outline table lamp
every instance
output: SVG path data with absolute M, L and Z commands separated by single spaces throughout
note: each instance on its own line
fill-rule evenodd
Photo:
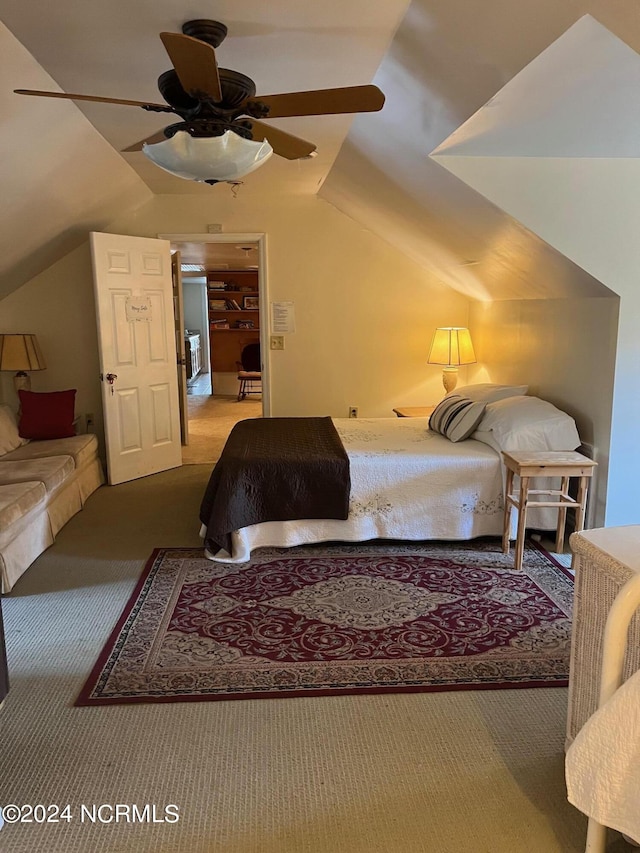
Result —
M 46 365 L 35 334 L 0 334 L 0 371 L 17 371 L 14 377 L 14 383 L 16 390 L 31 390 L 31 380 L 26 371 L 46 369 Z
M 469 330 L 463 327 L 438 327 L 435 332 L 428 357 L 428 363 L 444 365 L 442 379 L 445 390 L 448 394 L 456 387 L 458 376 L 458 366 L 475 363 L 476 359 Z

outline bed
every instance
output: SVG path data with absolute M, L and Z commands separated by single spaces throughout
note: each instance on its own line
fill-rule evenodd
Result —
M 445 424 L 441 432 L 434 431 L 434 419 L 418 418 L 330 419 L 348 458 L 350 479 L 347 512 L 324 518 L 301 516 L 249 524 L 231 530 L 223 548 L 219 537 L 210 536 L 216 515 L 213 500 L 204 498 L 199 520 L 207 558 L 220 562 L 241 563 L 248 561 L 253 549 L 261 547 L 284 547 L 328 541 L 360 542 L 375 539 L 420 540 L 464 540 L 502 534 L 504 477 L 501 449 L 574 449 L 581 444 L 573 419 L 547 402 L 525 394 L 526 386 L 501 386 L 484 384 L 460 388 L 455 395 L 473 404 L 473 429 L 468 437 L 460 429 L 452 434 Z M 528 520 L 531 526 L 549 530 L 555 528 L 555 510 L 540 510 Z M 212 481 L 224 460 L 224 452 L 212 475 Z M 468 411 L 466 429 L 470 424 Z

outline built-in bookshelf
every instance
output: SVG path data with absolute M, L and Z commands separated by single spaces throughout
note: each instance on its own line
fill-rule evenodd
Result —
M 211 271 L 207 272 L 207 287 L 211 364 L 211 372 L 235 372 L 243 349 L 247 344 L 259 342 L 260 321 L 258 271 L 254 269 Z

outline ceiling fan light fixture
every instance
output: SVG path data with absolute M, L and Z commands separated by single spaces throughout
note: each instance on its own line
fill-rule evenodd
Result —
M 205 182 L 233 181 L 257 169 L 267 161 L 273 153 L 273 149 L 267 140 L 260 142 L 246 139 L 231 131 L 227 131 L 220 136 L 210 137 L 193 137 L 186 131 L 178 131 L 174 136 L 155 144 L 144 144 L 142 150 L 146 157 L 163 170 L 183 179 Z

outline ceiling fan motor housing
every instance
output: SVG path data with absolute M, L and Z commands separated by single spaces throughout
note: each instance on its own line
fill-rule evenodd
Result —
M 222 99 L 220 106 L 227 109 L 233 109 L 240 106 L 249 98 L 255 97 L 256 91 L 256 86 L 253 80 L 247 76 L 239 72 L 230 69 L 218 68 L 222 93 Z
M 165 101 L 180 113 L 190 113 L 197 110 L 200 102 L 188 94 L 181 85 L 176 72 L 173 68 L 159 75 L 157 84 L 160 92 Z
M 191 115 L 205 111 L 210 111 L 214 113 L 222 113 L 235 110 L 256 94 L 256 87 L 254 81 L 247 76 L 239 72 L 228 69 L 219 68 L 219 75 L 222 99 L 214 105 L 210 100 L 201 101 L 193 97 L 184 90 L 174 69 L 170 69 L 159 76 L 158 81 L 158 88 L 164 100 L 181 114 Z
M 228 30 L 225 24 L 215 21 L 207 19 L 197 19 L 186 22 L 182 25 L 182 30 L 183 34 L 196 38 L 207 43 L 216 48 L 222 43 L 227 34 Z

